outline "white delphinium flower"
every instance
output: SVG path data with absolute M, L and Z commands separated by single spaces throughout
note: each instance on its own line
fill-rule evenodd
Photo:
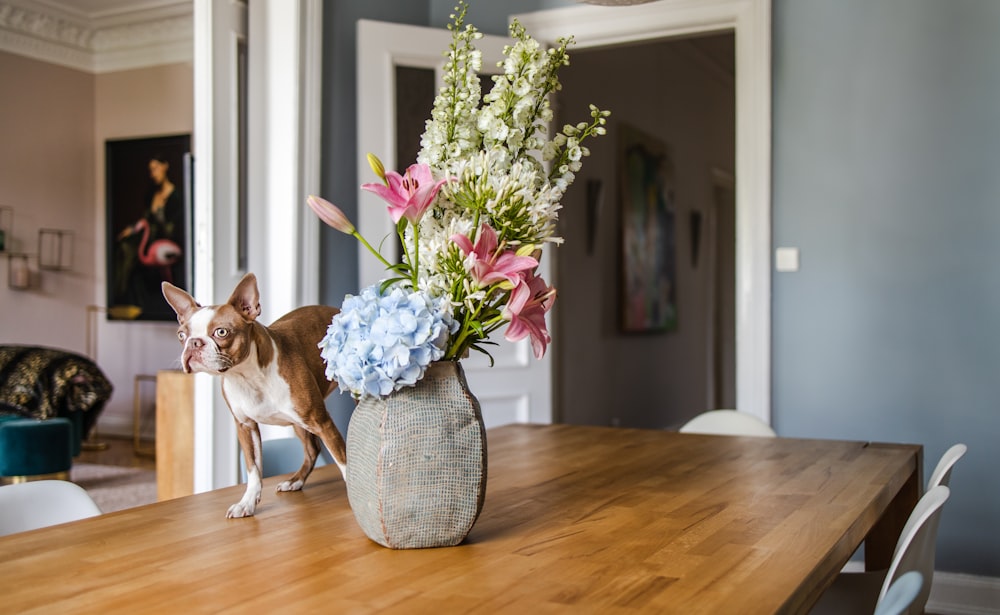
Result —
M 444 84 L 437 95 L 421 141 L 421 150 L 418 156 L 418 162 L 428 164 L 439 172 L 449 159 L 459 158 L 479 147 L 478 131 L 476 127 L 476 112 L 480 102 L 481 91 L 478 73 L 481 69 L 482 57 L 480 52 L 472 43 L 483 36 L 472 24 L 463 24 L 467 7 L 462 6 L 459 12 L 452 16 L 453 22 L 448 27 L 453 33 L 453 40 L 447 53 L 448 60 L 444 68 Z

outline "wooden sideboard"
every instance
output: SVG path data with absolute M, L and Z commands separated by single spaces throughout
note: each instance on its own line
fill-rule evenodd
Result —
M 157 492 L 158 500 L 162 501 L 193 494 L 194 488 L 194 376 L 180 371 L 166 370 L 157 372 L 156 381 L 156 448 Z

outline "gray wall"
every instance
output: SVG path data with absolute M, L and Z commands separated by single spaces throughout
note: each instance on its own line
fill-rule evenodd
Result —
M 992 444 L 1000 430 L 1000 341 L 994 315 L 1000 314 L 1000 281 L 993 269 L 1000 259 L 1000 98 L 1000 3 L 990 0 L 774 0 L 773 245 L 800 247 L 803 267 L 794 274 L 775 274 L 773 286 L 773 408 L 775 425 L 781 435 L 923 443 L 927 475 L 947 446 L 961 440 L 971 447 L 952 478 L 954 493 L 941 522 L 937 569 L 1000 577 L 1000 536 L 993 530 L 1000 517 L 1000 482 L 992 471 L 1000 459 Z M 365 3 L 334 2 L 325 4 L 323 192 L 353 216 L 356 209 L 354 22 L 361 17 L 443 26 L 453 2 L 387 0 Z M 323 234 L 323 301 L 338 305 L 346 292 L 356 292 L 354 241 L 331 230 Z M 504 34 L 507 14 L 549 7 L 544 0 L 475 3 L 470 18 L 483 32 Z M 349 399 L 331 396 L 338 408 L 341 423 L 349 410 Z
M 780 435 L 913 442 L 925 445 L 925 478 L 951 443 L 966 442 L 971 450 L 954 471 L 953 493 L 942 517 L 937 565 L 940 570 L 1000 576 L 1000 481 L 996 473 L 1000 427 L 1000 274 L 1000 67 L 1000 3 L 988 0 L 775 0 L 773 17 L 774 117 L 773 244 L 801 249 L 801 271 L 775 275 L 773 283 L 773 408 L 775 425 Z

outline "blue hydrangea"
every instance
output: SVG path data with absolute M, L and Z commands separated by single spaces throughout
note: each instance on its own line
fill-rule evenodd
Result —
M 457 330 L 458 324 L 453 318 L 450 304 L 445 297 L 435 298 L 425 293 L 395 286 L 380 292 L 378 284 L 363 289 L 358 296 L 347 295 L 340 312 L 334 316 L 324 339 L 320 342 L 321 354 L 327 365 L 326 377 L 338 383 L 341 392 L 349 391 L 355 397 L 383 397 L 406 386 L 412 386 L 421 379 L 429 364 L 443 357 L 450 334 Z

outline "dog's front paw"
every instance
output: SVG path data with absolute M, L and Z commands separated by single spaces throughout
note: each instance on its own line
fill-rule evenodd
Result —
M 226 518 L 240 518 L 254 516 L 256 505 L 260 503 L 261 497 L 261 484 L 259 478 L 253 472 L 247 489 L 239 502 L 233 505 L 228 509 Z
M 284 481 L 277 485 L 276 492 L 280 492 L 297 491 L 301 490 L 304 484 L 304 480 L 288 480 Z
M 242 499 L 237 503 L 233 505 L 228 509 L 226 518 L 240 518 L 249 517 L 254 515 L 256 506 L 260 501 L 260 491 L 259 484 L 257 489 L 249 488 Z
M 255 506 L 246 504 L 245 502 L 241 501 L 231 506 L 227 511 L 226 518 L 241 518 L 253 516 L 255 511 Z

